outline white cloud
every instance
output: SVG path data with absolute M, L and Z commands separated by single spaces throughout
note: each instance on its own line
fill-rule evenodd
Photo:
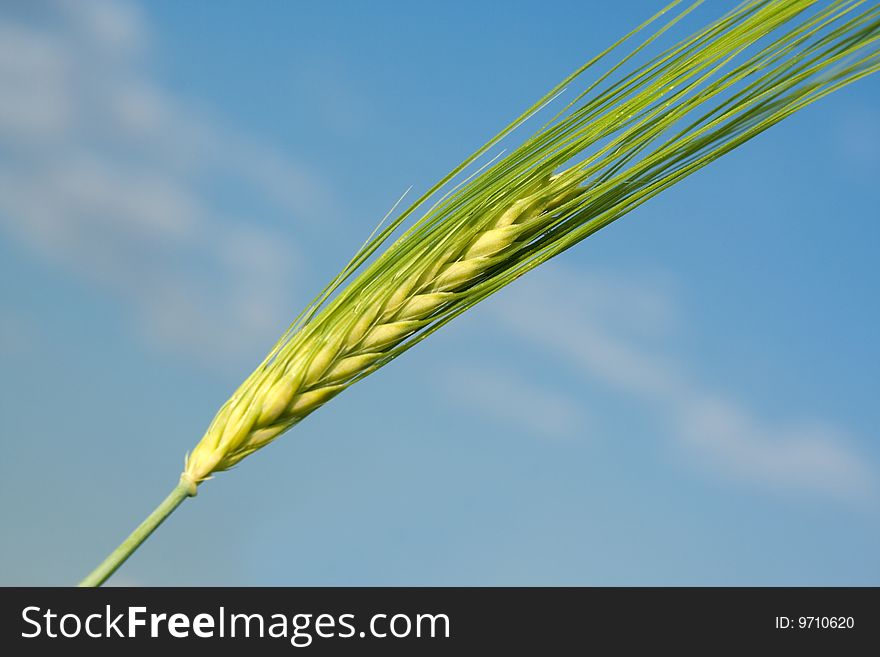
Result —
M 509 331 L 538 350 L 644 405 L 647 410 L 661 419 L 689 459 L 718 472 L 767 487 L 805 489 L 849 499 L 864 499 L 876 492 L 876 472 L 855 451 L 844 430 L 818 422 L 780 423 L 766 421 L 742 401 L 711 390 L 689 370 L 683 357 L 670 356 L 654 336 L 639 335 L 659 317 L 674 325 L 677 312 L 668 290 L 650 280 L 634 281 L 558 268 L 520 282 L 495 306 L 497 319 Z M 639 331 L 627 330 L 626 323 L 634 325 Z
M 235 355 L 258 339 L 263 344 L 289 316 L 290 286 L 302 253 L 288 237 L 227 210 L 214 191 L 231 186 L 285 217 L 299 221 L 326 220 L 331 213 L 327 185 L 300 164 L 224 124 L 204 108 L 197 108 L 169 92 L 149 73 L 150 35 L 144 20 L 133 3 L 114 0 L 87 2 L 58 1 L 0 15 L 0 228 L 34 254 L 104 288 L 130 304 L 134 320 L 143 334 L 168 346 L 214 361 Z
M 568 394 L 533 383 L 517 372 L 492 368 L 483 362 L 479 365 L 458 363 L 448 365 L 440 369 L 436 380 L 440 388 L 450 400 L 481 415 L 487 416 L 512 429 L 524 430 L 538 436 L 556 438 L 569 438 L 585 432 L 588 422 L 579 402 Z
M 785 425 L 771 425 L 764 423 L 740 404 L 728 399 L 695 396 L 681 401 L 673 419 L 684 445 L 693 449 L 693 456 L 710 466 L 765 485 L 780 488 L 806 488 L 839 496 L 856 499 L 870 493 L 874 486 L 874 475 L 865 463 L 851 450 L 846 434 L 840 429 L 814 422 Z

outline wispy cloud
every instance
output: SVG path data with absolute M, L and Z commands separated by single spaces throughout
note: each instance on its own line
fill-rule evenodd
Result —
M 669 290 L 647 279 L 637 280 L 557 268 L 535 279 L 521 281 L 496 307 L 496 316 L 505 329 L 540 352 L 642 404 L 647 412 L 660 419 L 690 460 L 713 471 L 771 488 L 810 490 L 848 499 L 862 499 L 876 492 L 876 472 L 859 456 L 843 428 L 814 421 L 776 423 L 765 419 L 749 407 L 747 402 L 710 389 L 688 366 L 685 356 L 673 356 L 659 333 L 653 333 L 647 327 L 682 323 Z
M 150 33 L 135 5 L 115 0 L 24 4 L 0 14 L 0 176 L 0 229 L 36 255 L 104 288 L 130 304 L 135 323 L 148 339 L 211 360 L 237 354 L 238 346 L 271 336 L 289 313 L 281 301 L 290 299 L 290 286 L 302 254 L 288 236 L 228 210 L 221 200 L 231 187 L 281 216 L 300 222 L 329 215 L 330 197 L 327 184 L 300 164 L 228 126 L 211 114 L 168 91 L 150 72 Z
M 504 427 L 515 430 L 523 430 L 537 436 L 553 438 L 568 438 L 584 433 L 589 425 L 588 419 L 577 399 L 562 391 L 551 389 L 533 382 L 514 370 L 493 368 L 484 363 L 479 365 L 460 363 L 446 365 L 439 369 L 436 380 L 442 392 L 453 402 L 481 416 L 487 416 Z

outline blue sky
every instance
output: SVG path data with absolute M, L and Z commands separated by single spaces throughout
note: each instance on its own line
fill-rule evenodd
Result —
M 880 584 L 880 471 L 877 320 L 878 174 L 880 170 L 880 79 L 867 79 L 813 106 L 682 183 L 458 319 L 412 351 L 334 400 L 276 443 L 201 488 L 112 580 L 119 584 L 440 585 L 843 585 Z M 0 14 L 0 355 L 0 524 L 0 584 L 63 584 L 77 581 L 165 495 L 214 412 L 307 301 L 345 261 L 404 189 L 429 185 L 588 57 L 646 16 L 654 3 L 535 2 L 370 3 L 104 2 L 3 5 Z M 688 26 L 714 17 L 714 7 L 703 7 Z

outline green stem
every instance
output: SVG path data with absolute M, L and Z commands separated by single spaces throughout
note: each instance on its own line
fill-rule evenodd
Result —
M 180 482 L 158 507 L 112 552 L 105 558 L 103 562 L 79 583 L 80 587 L 98 587 L 107 580 L 152 533 L 183 501 L 186 497 L 195 495 L 195 485 L 182 477 Z

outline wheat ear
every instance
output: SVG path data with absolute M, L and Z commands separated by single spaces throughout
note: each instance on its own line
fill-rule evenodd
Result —
M 188 455 L 181 480 L 168 499 L 81 584 L 97 585 L 104 581 L 176 507 L 212 474 L 229 468 L 268 443 L 350 385 L 402 354 L 452 319 L 527 272 L 628 213 L 652 197 L 818 99 L 880 69 L 880 6 L 859 10 L 860 0 L 835 0 L 810 15 L 813 0 L 750 0 L 682 41 L 652 57 L 645 57 L 650 46 L 700 3 L 696 1 L 671 18 L 604 72 L 552 119 L 504 157 L 433 201 L 463 170 L 610 53 L 671 12 L 674 2 L 574 73 L 374 235 L 293 324 L 270 353 L 221 408 L 196 448 Z M 372 257 L 416 210 L 424 215 L 382 252 Z
M 451 305 L 493 269 L 499 267 L 522 245 L 553 221 L 553 211 L 584 192 L 559 178 L 542 185 L 540 191 L 516 201 L 510 207 L 495 212 L 488 226 L 471 236 L 465 245 L 450 246 L 437 260 L 421 262 L 396 280 L 394 285 L 362 303 L 362 309 L 338 329 L 309 335 L 309 339 L 298 344 L 294 357 L 272 361 L 246 381 L 220 410 L 200 443 L 187 458 L 184 476 L 189 483 L 198 484 L 216 471 L 228 469 L 321 406 L 382 360 L 407 338 L 427 325 L 436 313 Z

